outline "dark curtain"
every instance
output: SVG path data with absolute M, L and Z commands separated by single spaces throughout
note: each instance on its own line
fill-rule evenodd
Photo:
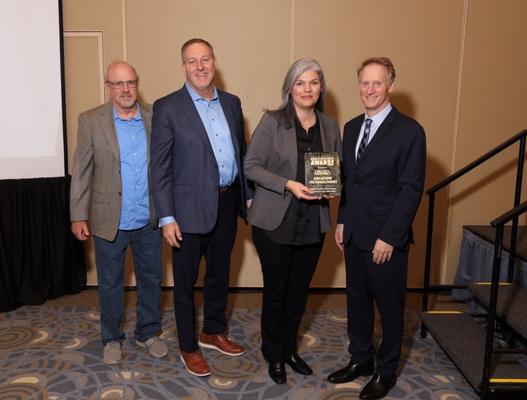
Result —
M 12 180 L 0 180 L 0 312 L 10 311 L 24 304 L 36 305 L 41 304 L 48 298 L 54 298 L 64 294 L 71 294 L 80 292 L 86 285 L 86 269 L 83 244 L 75 239 L 70 229 L 69 212 L 69 193 L 70 177 Z

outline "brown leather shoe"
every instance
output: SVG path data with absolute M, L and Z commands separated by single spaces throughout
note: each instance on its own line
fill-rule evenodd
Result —
M 207 362 L 203 356 L 200 351 L 192 352 L 187 352 L 181 351 L 181 360 L 185 366 L 188 372 L 193 375 L 202 377 L 206 376 L 211 375 L 211 370 Z
M 211 335 L 201 332 L 199 338 L 199 342 L 198 342 L 201 347 L 213 349 L 217 350 L 224 354 L 232 356 L 239 356 L 245 353 L 245 349 L 240 345 L 232 341 L 225 336 L 221 334 Z

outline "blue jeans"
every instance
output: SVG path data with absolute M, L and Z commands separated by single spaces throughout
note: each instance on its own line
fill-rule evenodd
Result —
M 161 330 L 160 315 L 160 298 L 162 274 L 161 257 L 161 238 L 160 229 L 154 229 L 149 223 L 146 226 L 135 230 L 119 230 L 113 242 L 94 236 L 96 266 L 98 277 L 101 331 L 103 345 L 111 341 L 123 341 L 124 333 L 121 327 L 123 316 L 124 268 L 127 246 L 131 245 L 136 280 L 137 302 L 136 306 L 137 312 L 135 334 L 135 338 L 140 341 L 145 341 L 157 334 Z

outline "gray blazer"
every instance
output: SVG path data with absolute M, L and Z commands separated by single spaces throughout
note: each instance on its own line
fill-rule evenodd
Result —
M 248 221 L 253 225 L 266 230 L 274 230 L 279 226 L 283 219 L 293 195 L 284 188 L 288 180 L 296 180 L 297 172 L 297 148 L 295 126 L 287 129 L 272 115 L 265 113 L 255 130 L 248 148 L 244 166 L 246 177 L 257 185 L 252 204 L 248 211 Z M 342 157 L 342 144 L 338 125 L 336 121 L 323 113 L 317 112 L 319 120 L 323 151 L 336 152 Z M 328 206 L 320 205 L 320 221 L 321 233 L 329 230 L 331 225 Z
M 122 200 L 121 196 L 122 186 L 120 171 L 120 151 L 112 113 L 112 103 L 109 102 L 80 114 L 78 120 L 78 140 L 74 158 L 70 192 L 70 221 L 76 221 L 89 220 L 91 233 L 96 236 L 111 241 L 115 238 L 119 227 Z M 151 126 L 152 108 L 150 104 L 140 103 L 139 105 L 147 137 L 147 146 L 149 149 Z M 154 211 L 152 198 L 150 194 L 150 219 L 152 224 L 157 225 L 157 219 Z

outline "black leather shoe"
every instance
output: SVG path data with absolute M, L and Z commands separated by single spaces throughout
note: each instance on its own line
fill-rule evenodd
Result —
M 285 363 L 287 364 L 296 372 L 303 375 L 309 375 L 313 374 L 313 371 L 309 366 L 298 354 L 295 353 L 287 357 L 285 357 Z
M 397 380 L 395 376 L 382 376 L 375 374 L 361 391 L 359 396 L 361 400 L 362 399 L 367 400 L 380 399 L 386 396 L 392 387 L 393 388 L 395 385 Z
M 364 364 L 355 363 L 352 359 L 347 366 L 330 374 L 327 379 L 331 383 L 338 384 L 343 383 L 350 382 L 360 376 L 371 376 L 374 372 L 374 366 L 372 361 L 368 363 Z
M 274 382 L 278 384 L 282 384 L 286 383 L 287 379 L 286 373 L 285 366 L 283 362 L 270 362 L 269 365 L 268 371 L 270 376 Z

